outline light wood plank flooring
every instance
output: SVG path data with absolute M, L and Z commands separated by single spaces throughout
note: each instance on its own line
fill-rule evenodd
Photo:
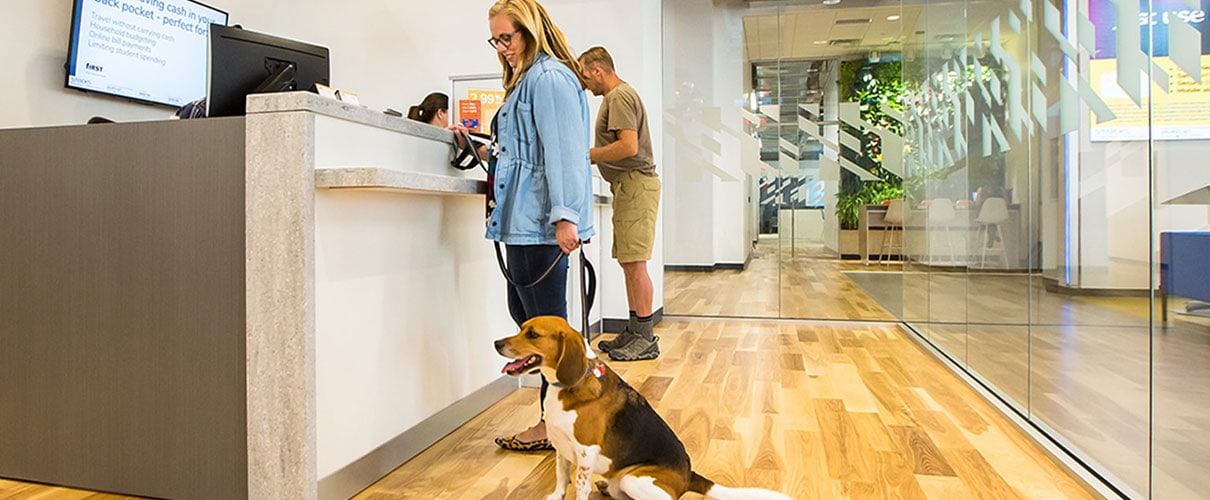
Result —
M 723 484 L 776 488 L 796 498 L 1086 498 L 1090 497 L 959 380 L 942 367 L 895 326 L 825 326 L 776 321 L 696 320 L 669 318 L 657 328 L 665 354 L 656 361 L 610 364 L 632 385 L 641 391 L 679 434 L 700 473 Z M 554 488 L 553 455 L 497 451 L 490 438 L 528 426 L 537 416 L 536 390 L 526 388 L 510 396 L 360 494 L 357 498 L 539 499 Z
M 772 242 L 762 241 L 749 270 L 708 273 L 666 273 L 666 311 L 685 314 L 857 320 L 881 318 L 860 304 L 876 303 L 916 328 L 972 372 L 990 384 L 1020 412 L 1054 431 L 1056 437 L 1125 487 L 1155 498 L 1198 498 L 1210 487 L 1210 475 L 1206 474 L 1210 444 L 1210 355 L 1210 320 L 1173 313 L 1167 323 L 1159 321 L 1162 312 L 1145 297 L 1080 297 L 1048 291 L 1040 275 L 937 268 L 918 265 L 870 266 L 833 259 L 815 249 L 794 255 Z M 1175 298 L 1168 307 L 1179 311 L 1186 301 Z M 813 292 L 816 285 L 839 292 Z
M 0 499 L 6 500 L 123 500 L 136 498 L 126 496 L 116 495 L 59 487 L 0 479 Z
M 699 472 L 722 484 L 776 488 L 798 499 L 863 498 L 920 498 L 1073 499 L 1091 498 L 964 384 L 923 351 L 896 326 L 855 324 L 838 326 L 759 320 L 692 320 L 669 317 L 657 329 L 665 353 L 659 360 L 610 365 L 646 396 L 682 438 Z M 537 416 L 537 390 L 522 388 L 361 493 L 359 499 L 539 499 L 554 487 L 553 455 L 504 452 L 496 448 L 490 438 L 529 426 Z M 0 480 L 0 498 L 117 500 L 126 497 Z
M 664 276 L 664 309 L 666 314 L 686 316 L 796 318 L 872 321 L 892 321 L 897 318 L 844 274 L 848 271 L 900 270 L 898 266 L 863 265 L 858 261 L 840 261 L 820 247 L 794 249 L 779 248 L 775 242 L 762 241 L 755 250 L 747 268 L 743 270 L 722 270 L 707 272 L 665 271 Z

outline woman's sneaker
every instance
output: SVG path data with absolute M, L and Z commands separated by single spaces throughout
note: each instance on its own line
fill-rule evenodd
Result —
M 623 331 L 610 340 L 601 340 L 598 344 L 598 349 L 603 352 L 607 353 L 617 347 L 622 346 L 637 336 L 626 326 Z
M 660 337 L 653 337 L 653 340 L 648 340 L 640 336 L 634 335 L 629 342 L 623 345 L 615 345 L 608 352 L 610 359 L 616 361 L 631 361 L 650 360 L 658 358 L 660 352 L 658 342 Z

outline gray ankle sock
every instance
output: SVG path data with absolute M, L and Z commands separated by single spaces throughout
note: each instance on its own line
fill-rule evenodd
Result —
M 635 326 L 633 332 L 637 334 L 640 337 L 648 341 L 654 341 L 653 326 L 653 318 L 649 316 L 645 318 L 635 318 Z
M 632 310 L 629 313 L 628 325 L 627 328 L 632 332 L 636 331 L 637 326 L 636 326 L 638 319 L 637 313 Z

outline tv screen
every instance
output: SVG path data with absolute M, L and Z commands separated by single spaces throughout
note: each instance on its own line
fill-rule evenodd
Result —
M 211 24 L 227 25 L 228 13 L 191 0 L 75 0 L 67 65 L 66 87 L 118 96 L 144 102 L 177 107 L 206 96 L 208 49 L 208 37 Z
M 1118 2 L 1135 1 L 1139 3 L 1139 19 L 1118 20 L 1119 5 L 1109 0 L 1089 0 L 1089 17 L 1094 26 L 1095 48 L 1088 63 L 1089 86 L 1114 116 L 1104 122 L 1094 113 L 1090 117 L 1089 140 L 1095 142 L 1166 140 L 1210 140 L 1210 122 L 1205 117 L 1205 110 L 1210 108 L 1210 81 L 1203 75 L 1210 64 L 1210 0 L 1118 0 Z M 1138 37 L 1137 47 L 1123 47 L 1136 55 L 1119 57 L 1119 28 Z M 1184 35 L 1169 36 L 1170 27 L 1177 24 L 1185 24 L 1197 32 L 1191 38 L 1189 29 L 1183 29 Z M 1167 81 L 1168 88 L 1164 89 L 1154 82 Z M 1182 45 L 1170 47 L 1170 42 Z

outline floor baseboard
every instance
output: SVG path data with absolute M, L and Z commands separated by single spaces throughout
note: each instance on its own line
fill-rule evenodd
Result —
M 627 319 L 606 318 L 601 321 L 603 330 L 592 337 L 595 338 L 601 333 L 614 333 L 622 331 L 628 324 L 629 320 Z M 664 319 L 664 310 L 662 307 L 653 312 L 653 326 L 658 324 Z
M 413 458 L 444 437 L 518 388 L 517 378 L 503 376 L 414 426 L 356 461 L 318 481 L 318 498 L 322 500 L 347 499 L 374 483 L 402 464 Z

